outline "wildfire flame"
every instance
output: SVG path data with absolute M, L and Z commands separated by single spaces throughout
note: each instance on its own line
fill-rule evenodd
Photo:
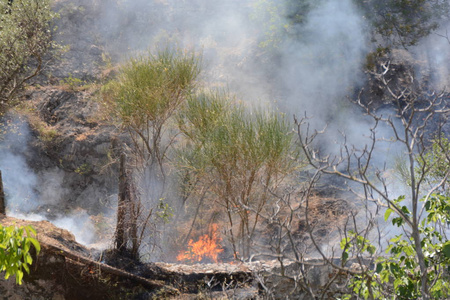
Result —
M 210 228 L 210 233 L 205 235 L 201 236 L 197 242 L 195 242 L 191 239 L 188 243 L 188 250 L 180 252 L 176 259 L 179 261 L 196 261 L 201 262 L 204 258 L 208 258 L 212 260 L 216 263 L 218 262 L 218 255 L 224 251 L 219 244 L 221 240 L 217 233 L 218 225 L 213 223 Z

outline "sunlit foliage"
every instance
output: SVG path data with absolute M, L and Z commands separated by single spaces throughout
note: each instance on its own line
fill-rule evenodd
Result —
M 30 253 L 31 247 L 33 245 L 38 255 L 40 251 L 40 243 L 32 236 L 36 236 L 36 232 L 32 226 L 27 226 L 21 227 L 11 226 L 5 227 L 0 224 L 0 271 L 5 272 L 5 279 L 7 279 L 14 274 L 17 284 L 22 284 L 22 280 L 25 272 L 30 273 L 30 265 L 34 262 Z

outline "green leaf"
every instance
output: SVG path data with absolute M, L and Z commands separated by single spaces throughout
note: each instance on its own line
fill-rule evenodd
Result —
M 342 254 L 342 261 L 345 262 L 347 261 L 349 256 L 348 252 L 344 251 Z
M 381 263 L 377 263 L 376 267 L 376 271 L 374 272 L 379 273 L 383 270 L 383 264 Z
M 30 238 L 27 239 L 32 243 L 33 243 L 34 246 L 37 252 L 37 254 L 39 254 L 41 249 L 39 242 L 35 239 L 30 237 Z
M 16 284 L 17 282 L 20 286 L 22 283 L 22 281 L 24 273 L 22 271 L 18 270 L 17 269 L 16 276 Z
M 393 202 L 398 204 L 398 203 L 402 202 L 405 198 L 405 195 L 402 195 L 397 198 L 398 199 L 393 200 Z
M 343 238 L 340 243 L 340 248 L 343 249 L 344 249 L 348 247 L 349 239 L 350 238 Z
M 391 239 L 390 242 L 392 244 L 394 244 L 398 242 L 402 237 L 402 235 L 397 235 L 397 236 Z
M 450 258 L 450 241 L 448 241 L 443 245 L 442 250 L 443 254 L 444 252 L 445 257 Z
M 405 247 L 404 246 L 403 250 L 406 255 L 411 256 L 415 254 L 415 251 L 413 247 L 409 246 Z
M 386 222 L 393 211 L 392 209 L 388 208 L 385 213 L 384 215 L 384 219 Z
M 27 264 L 23 264 L 23 267 L 25 271 L 29 274 L 30 272 L 29 268 Z
M 400 271 L 400 266 L 399 268 L 398 264 L 395 263 L 391 263 L 390 262 L 389 267 L 392 273 L 394 273 L 394 274 Z
M 426 211 L 429 211 L 431 207 L 431 202 L 430 201 L 426 201 L 425 206 Z
M 392 219 L 392 224 L 398 226 L 396 227 L 401 227 L 404 222 L 404 221 L 401 217 L 397 217 Z
M 402 206 L 401 208 L 402 212 L 403 212 L 407 215 L 411 214 L 410 213 L 409 209 L 405 206 Z
M 28 252 L 27 255 L 25 257 L 25 262 L 28 264 L 32 264 L 33 259 L 32 258 L 30 254 Z
M 390 276 L 390 272 L 387 270 L 383 270 L 382 272 L 381 270 L 380 277 L 380 278 L 382 282 L 389 282 Z
M 26 231 L 28 237 L 31 237 L 33 233 L 34 237 L 37 234 L 35 229 L 30 225 L 26 226 L 24 228 Z

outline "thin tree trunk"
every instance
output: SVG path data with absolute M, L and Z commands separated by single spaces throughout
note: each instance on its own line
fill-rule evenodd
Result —
M 138 260 L 139 258 L 139 250 L 142 239 L 138 237 L 138 220 L 142 213 L 142 208 L 141 203 L 137 201 L 136 190 L 134 185 L 132 181 L 127 177 L 128 193 L 128 201 L 127 205 L 129 208 L 129 228 L 131 243 L 132 244 L 131 253 L 132 258 Z
M 127 184 L 126 180 L 125 159 L 125 154 L 121 153 L 120 159 L 119 176 L 119 185 L 118 202 L 117 221 L 116 225 L 115 242 L 115 248 L 119 253 L 123 253 L 126 249 L 125 225 L 126 213 Z
M 1 170 L 0 171 L 0 214 L 6 215 L 6 204 L 4 191 L 3 186 L 3 184 Z

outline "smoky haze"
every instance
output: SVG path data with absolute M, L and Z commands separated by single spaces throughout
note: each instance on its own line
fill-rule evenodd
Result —
M 337 155 L 343 139 L 340 132 L 345 132 L 348 143 L 363 146 L 371 140 L 367 137 L 373 124 L 370 119 L 364 117 L 359 110 L 350 108 L 347 97 L 354 98 L 355 90 L 363 85 L 366 78 L 361 68 L 367 53 L 373 50 L 367 35 L 370 27 L 350 0 L 325 0 L 309 12 L 300 28 L 292 28 L 301 32 L 300 38 L 283 40 L 274 51 L 276 59 L 271 61 L 270 49 L 259 48 L 259 42 L 267 38 L 265 26 L 268 19 L 259 20 L 254 17 L 256 0 L 185 0 L 122 0 L 72 0 L 58 2 L 71 5 L 70 9 L 93 14 L 91 36 L 87 38 L 87 31 L 70 29 L 71 53 L 83 50 L 76 40 L 102 44 L 105 50 L 116 63 L 159 45 L 175 43 L 182 48 L 193 49 L 203 53 L 204 69 L 202 81 L 206 87 L 226 87 L 249 105 L 276 107 L 290 117 L 307 115 L 311 117 L 313 128 L 320 129 L 328 123 L 328 132 L 322 141 L 323 147 Z M 8 198 L 8 209 L 10 214 L 38 220 L 46 218 L 35 214 L 34 209 L 46 204 L 58 204 L 69 191 L 62 189 L 60 171 L 56 168 L 36 173 L 27 166 L 26 147 L 30 132 L 26 125 L 16 120 L 20 134 L 7 135 L 1 143 L 0 165 Z M 448 68 L 442 68 L 448 61 L 450 46 L 445 38 L 434 35 L 426 39 L 414 49 L 424 60 L 424 65 L 433 75 L 434 82 L 440 89 L 448 85 Z M 82 243 L 89 243 L 96 238 L 92 235 L 84 236 L 83 232 L 93 232 L 87 213 L 83 210 L 52 218 L 54 223 L 73 232 Z M 380 155 L 373 160 L 380 166 L 392 160 L 402 152 L 393 146 L 380 144 Z M 392 136 L 389 128 L 379 127 L 378 136 L 388 139 Z M 70 20 L 62 23 L 74 22 L 71 26 L 82 28 L 82 20 Z M 289 22 L 282 14 L 278 24 L 284 24 Z M 72 55 L 82 61 L 83 55 Z M 283 6 L 283 1 L 272 1 Z M 60 30 L 64 31 L 68 28 L 60 26 Z M 74 221 L 78 218 L 86 222 Z
M 225 87 L 249 105 L 276 108 L 290 116 L 308 116 L 313 129 L 321 129 L 327 124 L 327 132 L 320 140 L 320 146 L 326 154 L 339 155 L 342 144 L 354 145 L 360 149 L 371 142 L 370 129 L 374 124 L 372 119 L 364 116 L 362 111 L 349 102 L 348 98 L 355 99 L 357 92 L 366 82 L 367 77 L 362 68 L 367 54 L 375 49 L 368 36 L 371 28 L 351 0 L 322 0 L 306 15 L 305 22 L 290 29 L 301 34 L 282 39 L 274 49 L 258 47 L 260 42 L 267 39 L 267 29 L 271 22 L 270 18 L 254 16 L 262 13 L 254 5 L 264 2 L 278 5 L 280 15 L 276 25 L 281 26 L 290 22 L 283 13 L 289 14 L 287 1 L 272 1 L 196 0 L 186 1 L 174 0 L 158 1 L 134 0 L 110 1 L 84 1 L 83 5 L 96 11 L 95 25 L 108 53 L 117 61 L 123 61 L 143 51 L 167 44 L 178 44 L 181 48 L 192 49 L 203 52 L 204 68 L 202 83 L 207 87 Z M 415 50 L 421 57 L 436 86 L 445 87 L 448 75 L 447 70 L 441 70 L 440 65 L 447 61 L 449 49 L 445 39 L 434 36 L 423 41 Z M 402 154 L 403 150 L 388 142 L 379 142 L 372 158 L 372 169 L 383 169 L 386 165 L 391 166 Z M 377 138 L 388 140 L 394 135 L 390 127 L 379 125 L 376 130 Z M 389 188 L 395 196 L 403 192 L 400 182 L 392 178 Z M 422 74 L 425 69 L 419 69 L 417 74 Z M 162 245 L 161 254 L 167 252 Z M 391 111 L 380 112 L 387 116 Z
M 368 26 L 350 0 L 333 0 L 323 1 L 307 15 L 305 23 L 292 30 L 301 32 L 301 39 L 284 39 L 274 48 L 259 48 L 260 41 L 267 39 L 267 24 L 257 22 L 269 22 L 269 19 L 254 17 L 263 13 L 255 8 L 256 1 L 203 1 L 124 1 L 120 10 L 106 8 L 96 21 L 105 34 L 107 48 L 117 59 L 121 60 L 159 44 L 170 42 L 177 43 L 183 48 L 203 51 L 204 61 L 203 81 L 207 87 L 226 87 L 249 105 L 277 108 L 291 117 L 295 114 L 301 116 L 305 114 L 312 118 L 312 126 L 318 129 L 329 123 L 328 133 L 321 142 L 328 151 L 339 153 L 339 144 L 343 139 L 339 131 L 345 131 L 350 143 L 361 145 L 370 141 L 364 134 L 373 124 L 357 110 L 347 109 L 348 101 L 347 96 L 351 96 L 356 88 L 363 85 L 365 78 L 361 67 L 365 57 L 370 49 L 366 33 Z M 282 15 L 278 25 L 287 24 L 291 22 Z M 282 1 L 273 1 L 279 5 L 280 13 L 285 12 Z M 117 20 L 125 20 L 119 27 Z
M 262 1 L 251 0 L 237 1 L 208 1 L 204 0 L 180 1 L 141 1 L 122 1 L 116 5 L 107 5 L 108 1 L 100 1 L 97 5 L 98 14 L 96 24 L 104 39 L 110 54 L 119 59 L 125 59 L 140 51 L 144 51 L 168 43 L 177 43 L 180 47 L 204 52 L 204 81 L 210 86 L 226 87 L 247 103 L 269 105 L 275 104 L 291 115 L 295 113 L 301 115 L 306 111 L 317 120 L 328 120 L 349 93 L 364 82 L 364 75 L 361 70 L 361 63 L 369 50 L 367 32 L 368 26 L 350 0 L 325 0 L 307 15 L 305 24 L 299 25 L 303 28 L 292 28 L 302 32 L 300 39 L 285 39 L 276 46 L 277 61 L 268 61 L 270 49 L 258 48 L 259 41 L 267 39 L 267 23 L 272 21 L 266 17 L 261 17 L 265 12 L 257 4 Z M 268 1 L 279 5 L 280 18 L 277 27 L 291 22 L 282 15 L 289 12 L 283 6 L 284 1 Z
M 294 26 L 288 31 L 300 33 L 283 39 L 274 50 L 259 47 L 259 42 L 268 39 L 268 27 L 274 24 L 265 10 L 274 5 L 278 7 L 275 25 L 281 28 L 291 22 L 286 18 L 290 13 L 288 4 L 292 1 L 227 0 L 223 1 L 211 0 L 153 0 L 99 0 L 95 1 L 72 0 L 66 2 L 88 13 L 93 13 L 93 25 L 91 29 L 96 37 L 93 41 L 102 43 L 106 52 L 116 60 L 123 61 L 136 54 L 160 46 L 175 44 L 182 48 L 193 49 L 203 53 L 204 59 L 203 81 L 207 87 L 226 87 L 247 103 L 274 106 L 291 115 L 302 115 L 306 112 L 312 118 L 316 129 L 329 122 L 331 128 L 347 131 L 349 136 L 353 136 L 354 124 L 364 123 L 356 114 L 354 110 L 347 110 L 347 97 L 355 99 L 355 91 L 365 83 L 366 77 L 362 69 L 367 54 L 375 48 L 370 39 L 371 28 L 352 0 L 325 0 L 314 3 L 313 8 L 305 17 L 305 22 Z M 441 68 L 448 56 L 450 46 L 446 39 L 433 34 L 412 50 L 422 60 L 424 69 L 417 71 L 418 76 L 428 70 L 439 87 L 445 87 L 448 80 L 448 68 Z M 86 32 L 78 29 L 72 37 L 72 41 L 80 40 L 85 39 Z M 361 130 L 360 125 L 355 134 L 356 144 Z M 440 33 L 445 34 L 445 25 Z
M 307 17 L 306 24 L 302 25 L 302 40 L 288 40 L 281 47 L 281 61 L 279 75 L 285 91 L 287 107 L 292 111 L 301 112 L 306 111 L 317 119 L 330 119 L 329 113 L 335 113 L 336 108 L 341 104 L 343 98 L 349 94 L 356 84 L 362 84 L 364 78 L 361 69 L 361 64 L 368 49 L 366 35 L 363 30 L 367 27 L 350 0 L 345 1 L 330 0 L 311 11 Z

